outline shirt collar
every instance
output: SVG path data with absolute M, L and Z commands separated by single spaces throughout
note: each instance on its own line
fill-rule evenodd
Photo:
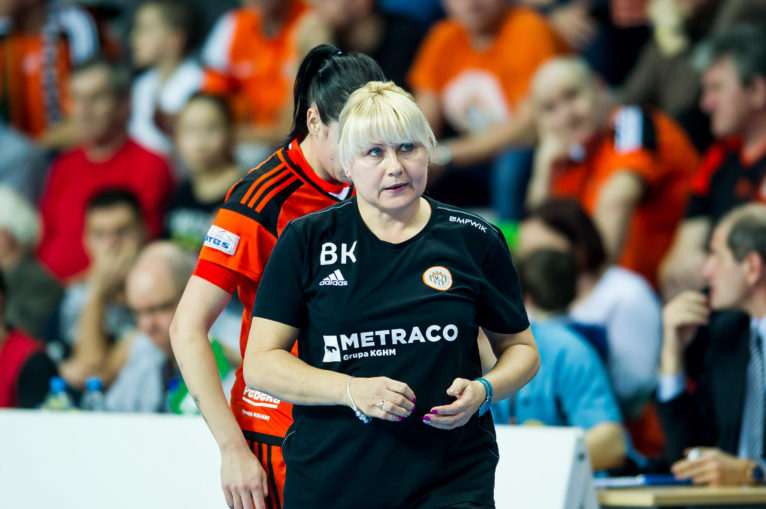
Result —
M 751 318 L 751 322 L 750 327 L 751 331 L 756 331 L 759 333 L 761 340 L 761 344 L 762 350 L 766 351 L 766 314 L 762 318 Z

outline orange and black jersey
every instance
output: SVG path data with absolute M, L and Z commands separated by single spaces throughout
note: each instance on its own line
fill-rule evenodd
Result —
M 351 185 L 328 183 L 318 177 L 305 160 L 298 141 L 294 140 L 285 148 L 278 150 L 259 166 L 252 170 L 231 189 L 205 239 L 195 274 L 232 294 L 236 290 L 245 308 L 240 339 L 240 352 L 244 355 L 250 327 L 252 307 L 263 270 L 278 237 L 289 221 L 340 202 L 352 193 Z M 291 405 L 258 391 L 249 390 L 244 383 L 241 365 L 237 373 L 231 396 L 231 407 L 242 430 L 283 438 L 292 421 Z
M 742 152 L 742 140 L 736 137 L 722 140 L 712 146 L 706 153 L 703 160 L 692 181 L 692 192 L 686 212 L 686 220 L 700 217 L 709 219 L 713 224 L 717 223 L 726 213 L 737 206 L 753 201 L 766 202 L 766 143 L 755 157 L 746 158 Z

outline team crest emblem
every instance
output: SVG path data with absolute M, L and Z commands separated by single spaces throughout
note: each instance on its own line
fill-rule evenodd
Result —
M 434 266 L 426 270 L 423 274 L 423 282 L 430 287 L 440 291 L 445 291 L 451 288 L 453 280 L 450 272 L 447 268 L 440 266 Z

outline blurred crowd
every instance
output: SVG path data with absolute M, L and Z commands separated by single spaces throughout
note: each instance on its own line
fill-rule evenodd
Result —
M 690 470 L 700 483 L 738 481 L 748 465 L 730 460 L 764 462 L 764 339 L 766 331 L 766 204 L 766 140 L 766 0 L 247 0 L 224 2 L 176 0 L 0 0 L 0 407 L 38 407 L 46 397 L 51 377 L 62 376 L 76 401 L 93 375 L 103 381 L 106 409 L 118 411 L 193 411 L 194 405 L 168 404 L 167 390 L 180 382 L 167 331 L 210 224 L 232 185 L 284 142 L 292 120 L 292 85 L 299 62 L 312 47 L 325 42 L 374 57 L 389 79 L 410 90 L 439 139 L 426 193 L 440 201 L 481 211 L 503 228 L 514 253 L 542 362 L 539 375 L 511 399 L 494 403 L 495 422 L 583 427 L 594 470 L 624 472 L 664 470 L 695 446 L 705 446 L 705 473 Z M 242 308 L 235 298 L 210 330 L 224 384 L 241 361 L 238 341 Z M 675 462 L 674 469 L 693 469 L 696 462 Z

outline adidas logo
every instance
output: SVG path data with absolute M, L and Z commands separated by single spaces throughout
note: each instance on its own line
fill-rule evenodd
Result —
M 339 269 L 337 269 L 332 273 L 323 279 L 319 284 L 321 286 L 347 286 L 348 282 L 343 276 Z

